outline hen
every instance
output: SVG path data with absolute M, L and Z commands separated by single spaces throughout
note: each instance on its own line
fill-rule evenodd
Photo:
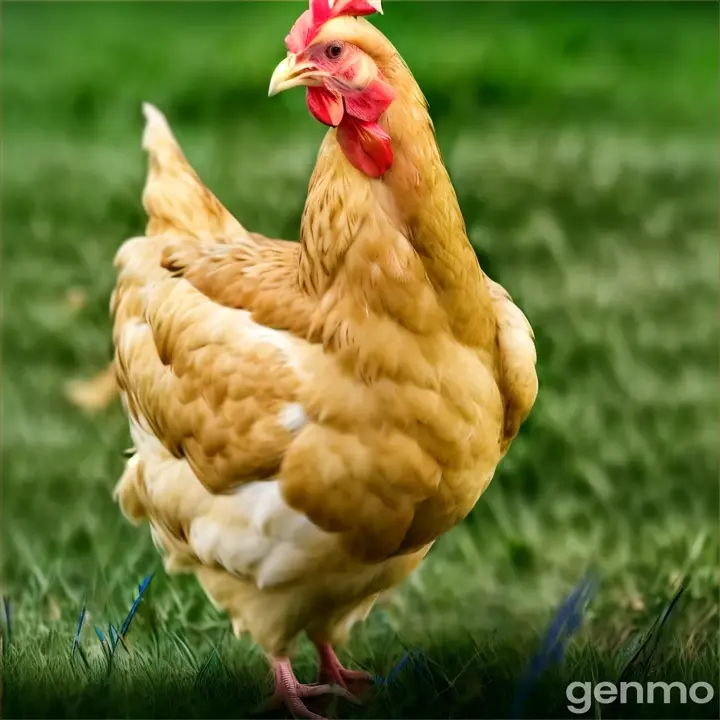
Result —
M 322 144 L 310 184 L 297 243 L 271 239 L 246 231 L 203 185 L 182 154 L 161 112 L 146 104 L 144 144 L 151 162 L 143 202 L 150 219 L 144 236 L 128 240 L 117 253 L 118 280 L 112 299 L 116 372 L 135 448 L 115 492 L 123 513 L 134 522 L 147 521 L 168 571 L 193 571 L 214 604 L 229 613 L 236 634 L 247 630 L 266 652 L 273 667 L 277 699 L 298 715 L 315 718 L 303 699 L 344 689 L 367 674 L 342 668 L 332 649 L 368 611 L 379 594 L 397 585 L 418 566 L 435 540 L 462 520 L 475 505 L 535 401 L 537 383 L 532 329 L 504 289 L 483 274 L 468 239 L 459 205 L 439 151 L 423 95 L 408 68 L 385 36 L 361 16 L 380 10 L 378 0 L 314 0 L 285 39 L 289 52 L 272 75 L 269 94 L 305 85 L 310 112 L 330 128 Z M 303 685 L 295 679 L 289 658 L 294 639 L 305 631 L 321 656 L 319 684 Z

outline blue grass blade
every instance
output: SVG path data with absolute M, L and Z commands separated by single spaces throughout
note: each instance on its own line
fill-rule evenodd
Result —
M 414 650 L 410 650 L 405 652 L 396 665 L 391 670 L 386 677 L 379 676 L 375 676 L 373 681 L 375 685 L 380 686 L 388 685 L 394 682 L 405 667 L 409 663 L 418 674 L 422 676 L 426 676 L 427 670 L 427 664 L 424 655 L 421 651 Z
M 385 681 L 386 684 L 390 684 L 394 681 L 402 670 L 408 663 L 410 660 L 410 653 L 406 652 L 401 658 L 398 662 L 394 668 L 392 668 Z
M 147 588 L 152 580 L 153 574 L 146 576 L 146 577 L 138 587 L 138 596 L 133 603 L 127 616 L 121 627 L 120 635 L 125 636 L 127 633 L 140 603 Z
M 549 626 L 539 649 L 531 659 L 519 683 L 511 709 L 511 717 L 518 718 L 522 716 L 522 709 L 536 681 L 545 669 L 552 665 L 557 665 L 562 661 L 568 642 L 582 624 L 583 612 L 596 590 L 597 582 L 595 574 L 591 572 L 576 585 L 560 606 Z
M 79 645 L 81 633 L 84 621 L 86 614 L 86 604 L 84 600 L 79 615 L 75 634 L 72 646 L 71 657 L 73 657 Z
M 114 652 L 116 648 L 118 641 L 118 632 L 112 624 L 109 624 L 108 633 L 110 640 L 110 644 L 112 652 Z
M 539 653 L 544 658 L 549 658 L 553 650 L 556 646 L 579 628 L 582 620 L 582 610 L 590 596 L 594 591 L 594 582 L 592 576 L 586 576 L 576 586 L 563 602 L 557 612 L 545 636 Z
M 144 593 L 146 588 L 148 587 L 153 576 L 153 573 L 149 574 L 138 587 L 138 591 L 141 597 L 143 593 Z

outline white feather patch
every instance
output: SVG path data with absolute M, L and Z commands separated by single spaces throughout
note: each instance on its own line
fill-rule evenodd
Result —
M 280 416 L 280 421 L 285 429 L 292 433 L 300 430 L 307 422 L 307 417 L 304 409 L 302 405 L 298 403 L 289 403 L 283 407 Z
M 266 588 L 301 577 L 318 558 L 335 548 L 336 538 L 316 527 L 304 516 L 288 506 L 283 499 L 278 481 L 270 480 L 250 483 L 240 488 L 234 495 L 216 496 L 207 512 L 193 521 L 190 527 L 189 542 L 196 555 L 203 563 L 217 563 L 233 574 L 252 577 L 259 588 Z

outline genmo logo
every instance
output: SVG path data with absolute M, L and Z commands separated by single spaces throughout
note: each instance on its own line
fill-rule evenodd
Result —
M 688 687 L 683 682 L 648 682 L 644 685 L 638 682 L 622 682 L 618 685 L 612 682 L 600 682 L 594 686 L 589 682 L 573 682 L 566 687 L 567 708 L 571 712 L 577 714 L 587 713 L 594 701 L 601 704 L 609 704 L 619 700 L 622 705 L 631 702 L 639 704 L 651 704 L 658 701 L 666 705 L 676 701 L 685 705 L 689 701 L 696 704 L 705 704 L 711 702 L 716 694 L 712 685 L 706 682 L 697 682 Z

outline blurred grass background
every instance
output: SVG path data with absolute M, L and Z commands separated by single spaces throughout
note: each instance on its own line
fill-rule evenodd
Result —
M 718 595 L 717 321 L 718 83 L 718 8 L 713 3 L 417 3 L 388 1 L 378 24 L 405 57 L 429 99 L 440 142 L 483 268 L 509 290 L 535 326 L 541 390 L 536 408 L 470 519 L 438 543 L 420 571 L 358 631 L 348 651 L 351 662 L 385 674 L 407 646 L 420 647 L 432 661 L 429 682 L 407 679 L 379 694 L 366 710 L 341 709 L 365 717 L 507 717 L 517 681 L 556 606 L 589 566 L 597 566 L 602 584 L 567 661 L 536 688 L 530 716 L 567 716 L 564 682 L 613 678 L 640 632 L 651 624 L 688 571 L 692 577 L 655 672 L 717 683 Z M 108 302 L 114 279 L 112 259 L 119 244 L 145 227 L 140 198 L 146 166 L 140 147 L 140 101 L 152 101 L 166 113 L 185 151 L 204 180 L 249 229 L 295 239 L 310 173 L 324 129 L 308 115 L 301 91 L 267 99 L 269 74 L 284 54 L 283 38 L 305 3 L 3 3 L 3 147 L 2 170 L 3 310 L 3 591 L 10 603 L 12 632 L 2 634 L 5 717 L 243 717 L 270 688 L 266 666 L 252 643 L 227 638 L 227 621 L 209 606 L 191 578 L 166 578 L 147 531 L 129 527 L 110 498 L 130 437 L 119 405 L 96 417 L 86 416 L 63 397 L 64 382 L 99 371 L 111 356 Z M 141 578 L 157 572 L 128 638 L 133 655 L 120 654 L 108 675 L 92 626 L 122 622 Z M 716 703 L 702 706 L 602 708 L 610 716 L 716 717 Z M 69 660 L 76 619 L 84 598 L 89 612 L 82 638 L 91 668 Z M 313 659 L 305 647 L 298 662 L 300 677 L 311 678 Z

